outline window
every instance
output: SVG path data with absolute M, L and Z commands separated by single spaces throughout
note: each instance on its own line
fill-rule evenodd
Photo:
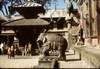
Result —
M 53 29 L 53 22 L 51 22 L 50 25 L 50 29 Z
M 63 29 L 64 25 L 64 22 L 60 20 L 57 24 L 57 28 L 59 29 Z

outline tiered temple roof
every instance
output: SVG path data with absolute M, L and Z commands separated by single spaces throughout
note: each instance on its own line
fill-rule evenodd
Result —
M 6 22 L 1 25 L 6 26 L 38 26 L 36 25 L 41 26 L 49 25 L 49 23 L 48 22 L 44 20 L 39 18 L 31 19 L 25 19 L 24 18 L 14 21 Z
M 38 14 L 41 13 L 45 13 L 45 11 L 42 5 L 37 3 L 31 2 L 26 2 L 26 3 L 19 5 L 14 5 L 13 8 L 14 9 L 21 15 L 28 19 L 33 18 L 39 17 L 38 16 Z

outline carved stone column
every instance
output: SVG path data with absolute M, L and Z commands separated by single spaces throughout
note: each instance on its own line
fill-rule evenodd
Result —
M 68 48 L 69 50 L 71 45 L 72 47 L 72 35 L 71 28 L 71 24 L 72 20 L 71 19 L 67 19 L 69 20 L 66 20 L 66 22 L 68 25 Z

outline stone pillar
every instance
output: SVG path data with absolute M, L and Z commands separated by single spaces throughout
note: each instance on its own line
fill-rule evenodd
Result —
M 65 23 L 64 26 L 65 36 L 64 37 L 67 41 L 68 39 L 68 30 L 67 23 Z
M 71 45 L 72 47 L 72 38 L 71 25 L 71 21 L 69 20 L 67 21 L 68 25 L 68 48 L 69 50 Z
M 66 32 L 67 28 L 66 23 L 64 23 L 64 29 Z
M 81 18 L 84 20 L 84 24 L 86 22 L 85 35 L 85 45 L 89 46 L 90 45 L 92 44 L 92 30 L 93 32 L 92 27 L 92 22 L 91 19 L 92 15 L 91 11 L 92 13 L 91 8 L 91 0 L 88 0 L 84 1 L 84 2 L 82 6 L 83 6 L 82 14 L 84 14 L 81 16 L 85 18 Z M 85 19 L 86 19 L 86 20 L 85 21 Z
M 92 42 L 92 37 L 93 33 L 92 22 L 92 17 L 91 19 L 92 15 L 92 11 L 91 8 L 92 10 L 91 5 L 91 0 L 87 1 L 89 2 L 89 27 L 90 33 L 89 31 L 90 35 L 89 33 L 90 39 L 89 37 L 90 42 L 89 42 L 91 46 Z
M 100 8 L 100 0 L 96 0 L 97 8 L 97 32 L 98 42 L 99 48 L 100 46 L 100 10 L 99 12 Z
M 9 36 L 7 34 L 7 46 L 9 46 Z
M 84 41 L 85 44 L 84 45 L 88 46 L 92 45 L 90 44 L 91 40 L 90 38 L 85 38 L 85 43 Z

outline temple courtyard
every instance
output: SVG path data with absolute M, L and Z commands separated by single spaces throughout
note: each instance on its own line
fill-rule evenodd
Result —
M 38 65 L 38 61 L 40 56 L 36 55 L 38 56 L 15 56 L 15 59 L 8 59 L 8 56 L 6 55 L 1 55 L 0 58 L 0 68 L 35 68 L 33 67 Z M 86 64 L 83 60 L 81 60 L 79 56 L 75 55 L 74 52 L 68 51 L 66 51 L 66 59 L 67 57 L 66 61 L 59 61 L 59 67 L 62 68 L 89 68 L 90 66 Z

